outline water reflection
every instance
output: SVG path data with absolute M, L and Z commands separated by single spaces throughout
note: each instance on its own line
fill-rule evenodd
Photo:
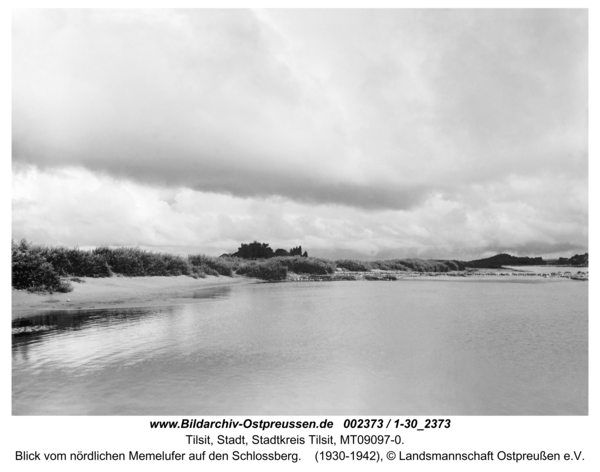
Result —
M 55 331 L 78 330 L 100 325 L 106 326 L 116 324 L 138 322 L 142 317 L 151 316 L 157 312 L 164 314 L 173 312 L 175 307 L 166 306 L 159 309 L 155 307 L 145 307 L 80 310 L 56 310 L 45 312 L 32 316 L 17 318 L 12 321 L 13 345 L 26 344 L 32 342 L 45 335 L 52 335 Z M 216 286 L 180 293 L 177 298 L 186 299 L 194 299 L 195 301 L 225 299 L 231 295 L 231 286 Z
M 205 299 L 219 299 L 228 298 L 231 294 L 231 286 L 226 285 L 222 286 L 210 287 L 201 289 L 197 289 L 186 292 L 184 292 L 177 297 L 180 298 Z
M 72 310 L 54 311 L 23 318 L 16 318 L 12 322 L 13 347 L 37 342 L 41 338 L 58 334 L 64 331 L 76 331 L 97 326 L 103 326 L 108 327 L 124 323 L 130 323 L 135 320 L 152 314 L 147 308 L 121 308 L 117 309 Z M 164 309 L 172 311 L 173 307 L 167 307 Z
M 173 306 L 49 313 L 13 322 L 13 414 L 47 415 L 82 414 L 212 414 L 313 414 L 587 414 L 587 284 L 570 282 L 542 284 L 421 282 L 389 284 L 346 282 L 331 284 L 310 283 L 219 287 L 197 294 L 198 303 Z

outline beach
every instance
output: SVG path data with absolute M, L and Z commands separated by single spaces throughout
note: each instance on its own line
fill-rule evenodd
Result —
M 197 299 L 191 296 L 193 291 L 235 285 L 257 283 L 258 279 L 242 276 L 208 276 L 199 279 L 183 276 L 163 276 L 129 277 L 117 276 L 102 278 L 82 277 L 80 282 L 72 281 L 73 291 L 66 293 L 32 293 L 25 290 L 12 289 L 12 319 L 31 316 L 41 311 L 54 310 L 79 310 L 157 306 L 196 303 Z M 453 280 L 457 281 L 475 278 L 481 278 L 491 281 L 530 278 L 574 278 L 571 272 L 556 272 L 549 274 L 521 271 L 515 272 L 499 269 L 486 271 L 435 273 L 372 270 L 368 272 L 338 272 L 326 275 L 313 275 L 289 273 L 286 279 L 278 282 L 314 282 L 350 280 Z M 185 292 L 190 292 L 190 297 L 185 296 Z
M 239 276 L 230 277 L 222 276 L 209 276 L 197 279 L 187 276 L 124 277 L 117 276 L 105 278 L 81 277 L 82 282 L 72 282 L 73 291 L 66 293 L 31 293 L 25 290 L 12 290 L 12 319 L 34 315 L 41 311 L 56 310 L 105 309 L 119 307 L 119 308 L 196 303 L 197 299 L 184 297 L 185 292 L 234 285 L 256 283 L 256 279 Z

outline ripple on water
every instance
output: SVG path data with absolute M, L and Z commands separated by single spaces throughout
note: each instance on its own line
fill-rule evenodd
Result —
M 566 280 L 562 283 L 523 284 L 426 281 L 263 284 L 229 287 L 199 296 L 200 303 L 174 306 L 51 313 L 13 322 L 13 414 L 284 414 L 485 415 L 587 414 L 588 383 L 587 308 L 587 285 Z

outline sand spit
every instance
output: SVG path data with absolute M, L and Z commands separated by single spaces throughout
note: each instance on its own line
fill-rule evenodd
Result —
M 348 271 L 342 271 L 338 269 L 334 274 L 322 275 L 306 275 L 290 274 L 284 282 L 345 281 L 343 280 L 390 281 L 412 279 L 418 280 L 435 279 L 442 279 L 447 280 L 452 279 L 485 278 L 494 279 L 516 278 L 521 279 L 525 277 L 531 278 L 558 279 L 556 278 L 587 281 L 589 276 L 587 272 L 581 272 L 573 273 L 569 271 L 560 271 L 549 273 L 538 273 L 521 270 L 517 271 L 504 269 L 484 270 L 451 271 L 446 273 L 434 272 L 419 272 L 374 270 L 366 272 Z
M 74 288 L 73 292 L 46 294 L 30 293 L 23 290 L 12 290 L 12 319 L 35 315 L 38 311 L 57 310 L 101 309 L 114 308 L 136 307 L 190 303 L 196 303 L 197 299 L 181 297 L 186 292 L 223 286 L 256 283 L 256 279 L 244 277 L 208 276 L 203 279 L 196 279 L 186 276 L 156 277 L 135 277 L 81 278 L 82 282 L 71 282 Z

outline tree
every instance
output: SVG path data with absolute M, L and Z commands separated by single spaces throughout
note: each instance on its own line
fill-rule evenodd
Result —
M 291 248 L 289 254 L 291 256 L 302 256 L 302 250 L 301 246 L 299 246 L 297 247 Z
M 270 248 L 268 243 L 261 243 L 254 241 L 253 243 L 247 244 L 242 243 L 240 247 L 237 252 L 232 255 L 235 256 L 246 259 L 263 259 L 269 258 L 274 256 L 274 251 Z

